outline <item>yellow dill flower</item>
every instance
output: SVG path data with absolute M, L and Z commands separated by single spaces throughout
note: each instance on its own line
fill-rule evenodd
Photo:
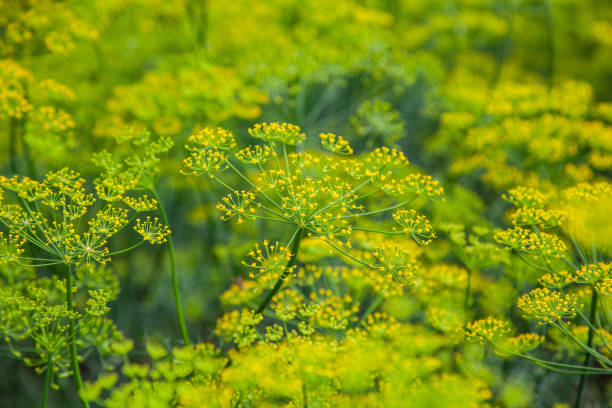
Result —
M 580 283 L 595 284 L 600 281 L 607 278 L 612 278 L 612 263 L 607 263 L 601 262 L 597 264 L 582 265 L 580 269 L 575 271 L 575 278 L 576 282 Z
M 307 326 L 304 328 L 308 331 L 308 335 L 312 334 L 314 330 L 318 328 L 322 329 L 345 330 L 352 323 L 357 321 L 358 306 L 349 295 L 342 296 L 334 294 L 330 289 L 319 288 L 321 289 L 311 292 L 309 298 L 309 302 L 301 305 L 298 311 L 299 315 L 307 320 Z M 301 330 L 305 335 L 305 332 Z
M 227 340 L 233 339 L 239 347 L 244 347 L 250 345 L 258 339 L 258 333 L 255 327 L 257 324 L 263 320 L 263 316 L 251 310 L 244 309 L 241 311 L 235 310 L 222 316 L 217 321 L 217 325 L 215 331 L 218 335 Z
M 152 244 L 160 244 L 166 242 L 166 238 L 171 232 L 167 226 L 160 223 L 157 217 L 152 219 L 148 215 L 145 220 L 137 219 L 134 228 L 135 231 L 142 236 L 143 240 L 148 241 Z
M 374 338 L 384 338 L 386 339 L 393 338 L 398 334 L 401 325 L 394 317 L 382 312 L 374 312 L 366 317 L 361 323 L 364 330 L 370 334 Z
M 110 206 L 108 206 L 97 213 L 95 217 L 89 221 L 90 231 L 101 236 L 108 236 L 113 235 L 116 233 L 128 223 L 128 211 L 124 209 Z
M 498 354 L 506 355 L 517 354 L 524 354 L 535 349 L 544 342 L 545 338 L 543 336 L 533 333 L 523 333 L 523 334 L 505 339 L 499 346 L 497 350 Z
M 444 201 L 443 195 L 445 190 L 439 185 L 439 180 L 434 180 L 431 176 L 417 173 L 408 176 L 401 181 L 402 185 L 402 193 L 412 193 L 423 196 L 430 199 L 440 199 Z
M 277 317 L 282 321 L 288 321 L 294 319 L 298 311 L 303 304 L 305 300 L 304 296 L 296 290 L 290 288 L 286 288 L 277 294 L 279 295 L 272 301 L 271 308 Z
M 99 198 L 105 201 L 112 202 L 120 201 L 124 199 L 124 194 L 131 186 L 126 184 L 121 178 L 117 177 L 105 177 L 103 178 L 97 178 L 94 182 L 95 186 L 96 194 Z
M 235 218 L 237 224 L 242 224 L 245 219 L 254 219 L 256 210 L 260 205 L 259 203 L 255 202 L 256 196 L 254 193 L 247 191 L 235 191 L 222 198 L 221 202 L 217 203 L 216 209 L 221 212 L 221 219 L 225 221 Z
M 305 139 L 305 135 L 298 126 L 286 123 L 278 123 L 275 122 L 271 123 L 258 123 L 248 130 L 249 134 L 253 137 L 273 143 L 278 142 L 288 145 L 298 145 Z
M 122 200 L 127 206 L 138 212 L 152 211 L 156 209 L 158 204 L 157 200 L 151 198 L 146 194 L 136 197 L 124 196 Z
M 521 207 L 514 212 L 511 216 L 511 223 L 517 227 L 536 225 L 542 228 L 551 228 L 560 226 L 567 218 L 567 213 L 562 210 L 548 210 L 537 208 Z
M 596 183 L 581 183 L 575 186 L 563 190 L 561 195 L 565 201 L 595 201 L 601 197 L 609 197 L 612 193 L 612 184 L 605 182 L 600 182 Z
M 61 101 L 72 101 L 76 100 L 76 95 L 72 89 L 67 86 L 56 81 L 48 78 L 43 80 L 39 82 L 37 86 L 39 91 L 47 93 L 49 99 Z
M 206 174 L 212 179 L 219 173 L 220 173 L 227 169 L 227 158 L 220 152 L 213 149 L 203 149 L 192 152 L 189 157 L 183 160 L 183 165 L 191 170 L 191 174 L 198 175 Z
M 66 236 L 57 239 L 56 242 L 63 240 L 67 242 L 68 256 L 71 261 L 77 265 L 84 264 L 89 264 L 93 261 L 103 264 L 108 262 L 108 257 L 109 251 L 106 247 L 106 240 L 104 236 L 101 236 L 95 233 L 86 232 L 80 235 L 75 235 L 71 237 Z M 74 234 L 75 230 L 71 229 L 69 234 Z M 105 235 L 108 236 L 114 234 L 112 233 Z
M 219 127 L 215 128 L 205 128 L 194 134 L 189 137 L 188 141 L 203 149 L 224 150 L 229 150 L 235 147 L 236 143 L 234 137 L 231 132 Z M 192 147 L 186 146 L 190 149 L 194 149 Z
M 243 261 L 242 264 L 253 270 L 248 275 L 253 279 L 258 278 L 265 282 L 269 282 L 270 280 L 277 279 L 283 275 L 287 263 L 292 255 L 289 250 L 277 241 L 273 243 L 265 240 L 261 246 L 256 243 L 254 248 L 247 253 L 247 257 L 248 261 Z M 296 266 L 292 266 L 287 273 L 288 277 L 293 271 Z
M 466 327 L 466 337 L 472 341 L 477 341 L 483 344 L 487 342 L 495 342 L 504 339 L 511 330 L 509 323 L 492 317 L 486 317 L 488 318 L 479 320 L 469 323 Z
M 319 136 L 323 148 L 331 152 L 336 153 L 342 155 L 352 155 L 355 151 L 350 147 L 349 142 L 342 137 L 331 133 L 321 133 Z
M 417 267 L 416 260 L 403 250 L 397 246 L 393 245 L 382 245 L 375 248 L 370 252 L 372 268 L 389 277 L 392 282 L 400 287 L 408 284 L 412 284 L 414 276 L 414 272 Z
M 576 282 L 576 276 L 566 270 L 561 270 L 554 273 L 547 273 L 543 275 L 538 278 L 538 282 L 543 286 L 547 288 L 554 289 L 562 289 L 567 286 L 571 284 Z
M 606 297 L 612 297 L 612 277 L 606 277 L 599 281 L 594 285 L 594 289 L 596 290 L 599 295 Z
M 415 289 L 418 293 L 422 293 L 428 295 L 436 293 L 440 291 L 464 289 L 467 281 L 468 273 L 466 269 L 454 264 L 436 263 L 426 268 L 421 268 L 415 277 L 414 282 Z
M 281 170 L 270 169 L 265 171 L 261 172 L 257 180 L 259 189 L 264 191 L 277 189 L 277 188 L 281 189 L 285 186 L 289 185 L 291 181 L 288 177 L 285 171 Z
M 14 262 L 24 251 L 23 247 L 27 241 L 18 234 L 9 234 L 5 237 L 4 233 L 0 231 L 0 265 Z
M 497 232 L 494 236 L 495 241 L 501 244 L 509 247 L 515 250 L 532 254 L 536 258 L 541 256 L 548 257 L 562 257 L 567 250 L 566 244 L 557 237 L 557 236 L 541 232 L 539 233 L 518 227 L 503 231 Z
M 28 112 L 32 111 L 33 107 L 28 101 L 25 96 L 21 86 L 11 86 L 0 78 L 0 113 L 7 116 L 19 119 L 23 118 Z
M 533 188 L 523 186 L 519 186 L 510 190 L 505 194 L 502 195 L 502 198 L 517 207 L 539 209 L 544 207 L 549 202 L 549 197 L 541 192 Z
M 428 245 L 432 239 L 436 237 L 436 234 L 431 225 L 425 216 L 419 214 L 414 210 L 397 210 L 392 215 L 394 220 L 401 228 L 401 232 L 411 235 L 415 241 L 421 245 Z
M 521 310 L 526 318 L 538 320 L 539 324 L 554 323 L 560 321 L 565 318 L 572 318 L 576 315 L 576 311 L 579 306 L 577 296 L 568 294 L 564 295 L 560 292 L 541 288 L 537 288 L 525 294 L 518 299 L 517 305 Z
M 243 163 L 248 164 L 258 165 L 262 165 L 266 163 L 271 157 L 276 156 L 276 152 L 275 152 L 267 145 L 263 146 L 255 145 L 253 146 L 249 146 L 235 153 L 235 157 Z
M 60 133 L 65 132 L 75 127 L 75 122 L 68 113 L 60 109 L 57 109 L 52 106 L 44 106 L 29 114 L 31 119 L 31 120 L 38 124 L 45 131 L 55 132 Z

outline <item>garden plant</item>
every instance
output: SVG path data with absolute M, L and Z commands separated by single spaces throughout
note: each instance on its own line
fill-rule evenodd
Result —
M 575 407 L 606 407 L 612 404 L 612 3 L 600 0 L 298 0 L 63 0 L 1 0 L 0 5 L 0 407 L 307 407 Z

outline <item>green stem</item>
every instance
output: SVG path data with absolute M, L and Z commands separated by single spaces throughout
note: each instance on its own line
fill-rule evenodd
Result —
M 471 302 L 471 284 L 472 270 L 469 268 L 467 268 L 467 279 L 465 291 L 464 306 L 464 310 L 466 323 L 469 315 L 469 310 Z
M 371 211 L 367 212 L 347 215 L 346 216 L 334 217 L 329 220 L 332 220 L 343 219 L 355 217 L 360 217 L 377 214 L 389 211 L 406 205 L 413 201 L 416 197 L 415 195 L 414 197 L 408 200 L 407 200 L 395 205 L 381 209 Z
M 554 83 L 555 67 L 555 54 L 554 31 L 554 25 L 552 13 L 552 0 L 548 0 L 546 3 L 546 17 L 547 39 L 547 46 L 548 50 L 547 55 L 547 73 L 546 71 L 547 79 L 547 85 L 549 92 L 552 88 Z
M 70 315 L 69 320 L 69 344 L 71 364 L 72 368 L 74 381 L 78 392 L 82 407 L 85 408 L 89 408 L 89 403 L 80 397 L 80 392 L 83 387 L 80 371 L 76 346 L 76 342 L 74 318 Z M 72 292 L 72 269 L 70 264 L 67 264 L 66 289 L 66 300 L 67 310 L 69 314 L 72 314 L 73 309 Z
M 113 256 L 125 253 L 130 251 L 138 247 L 146 241 L 143 240 L 138 243 L 122 250 L 117 251 L 109 253 L 108 256 Z
M 23 148 L 23 156 L 25 160 L 27 166 L 29 178 L 36 179 L 38 178 L 35 164 L 32 158 L 30 147 L 28 143 L 25 138 L 25 125 L 26 127 L 25 119 L 22 119 L 20 122 L 21 133 L 20 131 L 22 150 Z
M 514 252 L 524 263 L 533 268 L 547 273 L 550 272 L 548 269 L 544 268 L 532 263 L 525 258 L 518 250 L 514 250 Z
M 299 249 L 300 245 L 304 232 L 304 228 L 299 228 L 296 232 L 292 241 L 290 249 L 290 258 L 287 263 L 281 275 L 278 279 L 273 287 L 256 310 L 256 314 L 261 314 L 266 308 L 272 299 L 280 289 L 282 285 L 292 269 L 295 263 Z
M 52 352 L 49 356 L 46 370 L 45 381 L 44 389 L 41 404 L 41 408 L 45 408 L 46 407 L 47 399 L 50 387 L 52 377 L 53 367 L 53 356 Z
M 308 401 L 306 385 L 305 381 L 303 379 L 302 384 L 302 390 L 303 402 L 303 406 L 304 408 L 308 408 Z
M 564 323 L 560 320 L 559 323 L 552 322 L 552 325 L 557 328 L 570 338 L 584 350 L 589 353 L 598 360 L 599 363 L 605 366 L 609 369 L 612 367 L 612 361 L 592 347 L 587 345 L 582 342 L 573 334 L 566 328 L 564 327 Z
M 9 150 L 10 170 L 12 174 L 16 173 L 17 168 L 16 145 L 17 141 L 16 128 L 16 121 L 14 117 L 9 117 Z
M 352 227 L 352 230 L 364 231 L 369 232 L 381 234 L 392 235 L 405 235 L 406 233 L 402 231 L 389 231 L 373 229 L 366 228 Z
M 167 245 L 170 262 L 172 285 L 177 317 L 178 322 L 183 340 L 186 345 L 191 345 L 189 338 L 184 318 L 184 316 L 180 296 L 174 248 L 172 235 L 169 235 L 167 241 Z M 158 203 L 159 212 L 163 223 L 169 227 L 168 219 L 163 205 L 155 189 L 151 187 L 151 191 Z
M 579 408 L 580 406 L 586 380 L 586 377 L 583 373 L 580 377 L 574 408 Z M 597 291 L 592 287 L 592 295 L 591 300 L 589 321 L 593 322 L 595 321 L 597 306 Z M 594 331 L 593 327 L 589 324 L 589 328 L 587 342 L 587 346 L 590 347 L 592 346 Z M 590 363 L 591 354 L 587 351 L 585 354 L 585 359 L 582 367 L 588 367 Z
M 384 299 L 383 295 L 378 295 L 374 300 L 369 306 L 360 318 L 359 321 L 358 325 L 362 322 L 372 313 L 378 308 Z

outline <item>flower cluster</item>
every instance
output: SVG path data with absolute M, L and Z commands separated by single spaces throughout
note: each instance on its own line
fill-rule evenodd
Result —
M 508 322 L 490 317 L 486 319 L 479 320 L 469 323 L 466 327 L 466 334 L 467 338 L 473 341 L 477 341 L 483 344 L 487 342 L 494 342 L 502 339 L 508 335 L 511 330 L 510 325 Z
M 349 142 L 342 137 L 331 133 L 321 133 L 319 136 L 323 148 L 331 152 L 336 153 L 342 155 L 352 155 L 355 151 L 350 147 Z
M 297 245 L 305 237 L 320 239 L 332 248 L 351 258 L 350 250 L 353 230 L 369 216 L 383 215 L 397 209 L 392 218 L 402 227 L 401 233 L 408 234 L 421 244 L 428 244 L 436 235 L 427 219 L 413 210 L 401 209 L 418 196 L 430 199 L 440 199 L 443 191 L 438 182 L 429 176 L 413 171 L 402 152 L 384 147 L 358 157 L 352 156 L 353 151 L 343 138 L 330 134 L 321 134 L 321 141 L 326 149 L 345 156 L 340 158 L 313 152 L 292 153 L 286 149 L 302 142 L 305 136 L 297 126 L 284 123 L 260 123 L 248 130 L 250 135 L 262 140 L 268 144 L 249 146 L 239 150 L 233 155 L 246 169 L 233 161 L 231 152 L 236 146 L 233 135 L 221 129 L 204 129 L 190 138 L 190 156 L 183 161 L 185 165 L 193 174 L 205 174 L 230 191 L 216 206 L 223 220 L 241 224 L 248 220 L 259 219 L 294 225 L 297 229 L 293 243 Z M 363 258 L 356 261 L 388 275 L 395 284 L 410 282 L 415 266 L 413 260 L 401 248 L 382 246 Z M 254 259 L 244 264 L 257 270 L 251 276 L 284 278 L 290 274 L 292 264 L 283 272 L 282 260 L 288 264 L 294 251 L 279 243 L 268 246 L 265 242 L 261 249 L 258 245 L 248 256 Z M 230 187 L 221 177 L 225 169 L 231 169 L 248 189 Z M 393 201 L 384 208 L 368 208 L 374 195 L 383 193 Z
M 12 178 L 0 177 L 0 184 L 4 189 L 14 192 L 17 197 L 23 199 L 23 205 L 6 203 L 0 206 L 0 222 L 12 233 L 8 236 L 12 237 L 5 246 L 7 254 L 11 253 L 16 255 L 25 241 L 47 253 L 58 263 L 79 264 L 96 262 L 101 263 L 108 262 L 110 252 L 107 246 L 108 239 L 115 235 L 128 224 L 128 210 L 108 203 L 100 206 L 100 200 L 86 190 L 85 181 L 79 174 L 67 168 L 56 172 L 49 172 L 43 181 L 39 182 L 28 178 Z M 19 257 L 12 259 L 18 261 Z
M 519 298 L 517 304 L 526 318 L 538 320 L 540 324 L 559 322 L 562 319 L 570 319 L 575 316 L 578 305 L 578 298 L 574 295 L 563 295 L 561 292 L 538 288 L 533 290 Z
M 567 250 L 566 244 L 555 235 L 539 232 L 534 232 L 530 230 L 518 227 L 500 232 L 495 234 L 494 238 L 498 243 L 509 247 L 520 252 L 525 252 L 531 254 L 535 257 L 542 257 L 546 258 L 551 257 L 562 257 Z
M 152 218 L 148 215 L 145 220 L 137 219 L 134 228 L 135 231 L 142 236 L 142 239 L 151 243 L 152 244 L 160 244 L 166 242 L 166 238 L 171 232 L 169 228 L 165 225 L 159 222 L 158 218 Z
M 243 264 L 252 270 L 249 274 L 249 278 L 258 278 L 265 282 L 278 279 L 282 276 L 285 270 L 285 266 L 292 256 L 288 249 L 282 245 L 277 241 L 273 243 L 264 240 L 263 245 L 255 244 L 254 248 L 247 253 L 247 257 L 248 261 L 243 261 Z M 296 266 L 291 266 L 286 274 L 291 274 Z
M 431 225 L 425 216 L 419 214 L 414 210 L 399 210 L 393 213 L 393 218 L 396 223 L 400 225 L 402 232 L 409 234 L 421 245 L 426 245 L 430 243 L 432 239 L 436 237 L 436 234 Z

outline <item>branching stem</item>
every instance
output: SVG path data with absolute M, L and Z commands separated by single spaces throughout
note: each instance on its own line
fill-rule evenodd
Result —
M 171 271 L 172 287 L 176 310 L 177 318 L 183 340 L 186 345 L 191 345 L 188 334 L 184 318 L 180 295 L 176 265 L 176 264 L 172 234 L 167 237 L 167 245 Z M 162 202 L 156 190 L 152 187 L 151 191 L 158 203 L 160 215 L 164 224 L 168 227 L 168 219 Z
M 76 340 L 74 318 L 69 315 L 69 344 L 71 364 L 73 373 L 73 377 L 77 390 L 79 394 L 83 387 L 78 360 L 76 345 Z M 66 285 L 66 304 L 68 313 L 71 315 L 73 310 L 72 291 L 72 268 L 70 264 L 67 264 Z M 79 395 L 80 401 L 83 408 L 89 408 L 89 404 Z
M 280 289 L 284 281 L 291 272 L 292 268 L 295 264 L 301 241 L 304 233 L 304 229 L 299 228 L 294 235 L 290 248 L 290 258 L 287 263 L 283 271 L 273 287 L 256 310 L 256 314 L 261 314 L 266 308 L 272 299 Z
M 579 381 L 574 408 L 579 408 L 580 406 L 583 393 L 586 381 L 586 376 L 582 374 Z M 597 291 L 592 287 L 592 295 L 591 300 L 589 321 L 593 322 L 595 321 L 597 306 Z M 587 346 L 591 348 L 592 344 L 594 335 L 594 329 L 590 324 L 589 326 L 587 342 Z M 588 351 L 585 353 L 585 357 L 583 367 L 589 367 L 591 355 Z
M 50 353 L 48 358 L 45 378 L 45 382 L 44 389 L 42 397 L 41 406 L 41 408 L 45 408 L 46 407 L 47 399 L 50 387 L 54 365 L 53 364 L 53 353 Z

